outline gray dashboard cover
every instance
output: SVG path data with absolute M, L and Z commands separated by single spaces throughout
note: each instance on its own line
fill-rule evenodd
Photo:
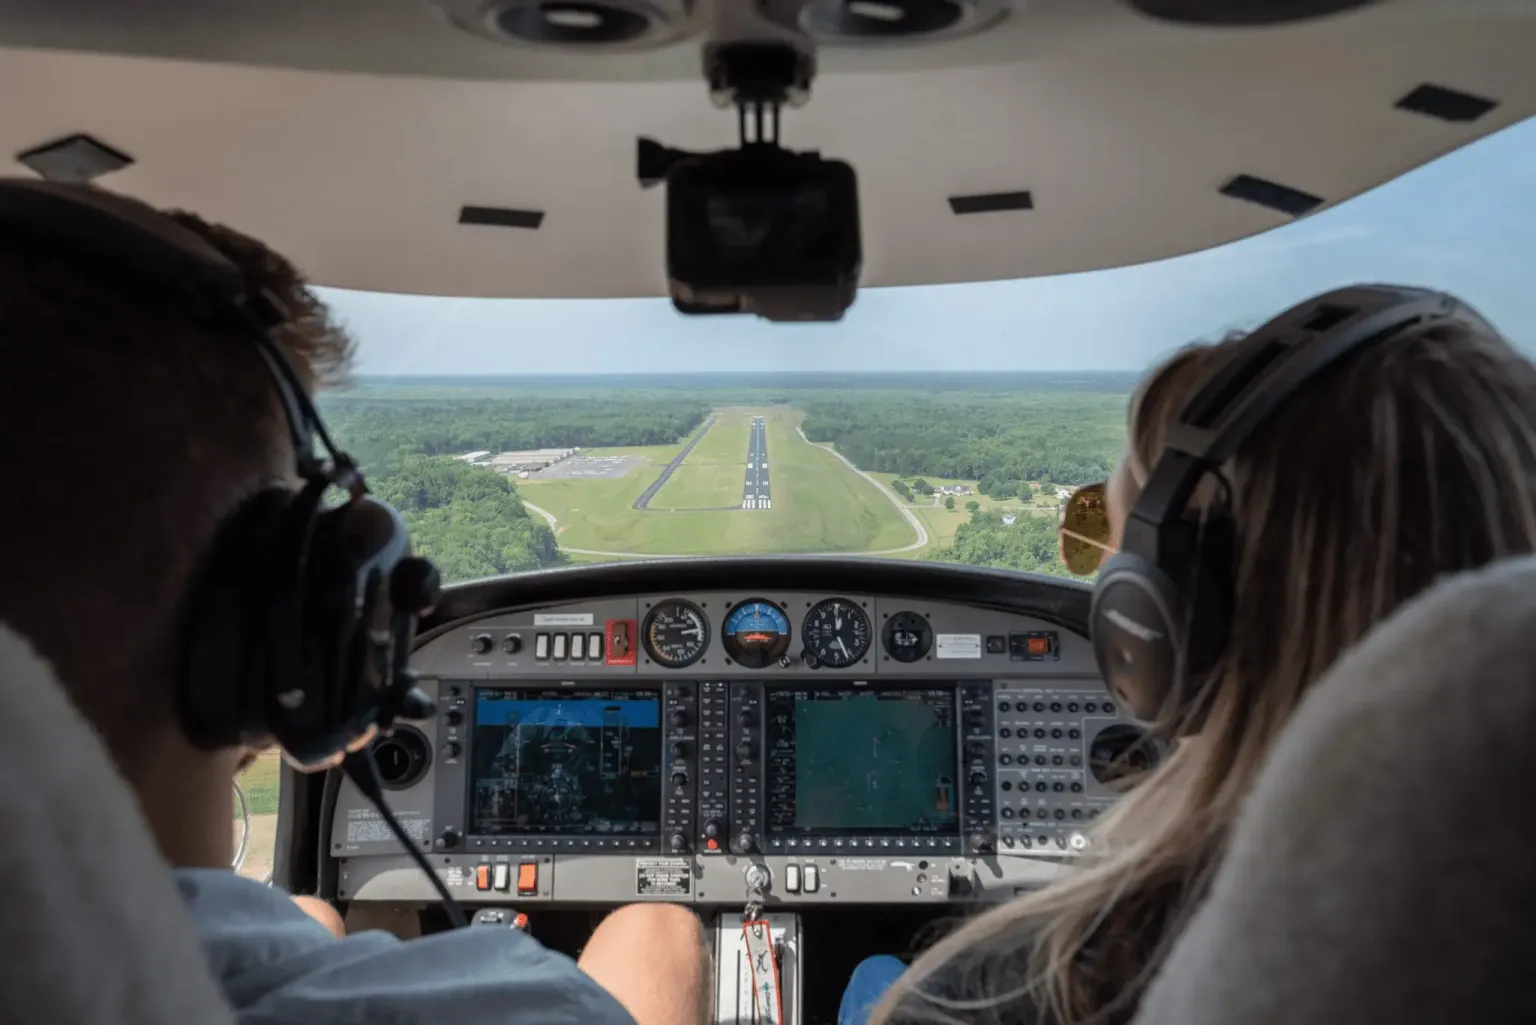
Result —
M 1208 901 L 1181 937 L 1147 995 L 1134 1025 L 1430 1025 L 1536 1021 L 1536 742 L 1536 559 L 1522 558 L 1445 580 L 1374 631 L 1318 684 L 1282 737 L 1256 787 Z
M 221 1025 L 235 1021 L 209 974 L 181 896 L 155 847 L 133 794 L 115 771 L 101 742 L 71 706 L 48 667 L 17 634 L 0 624 L 0 819 L 9 835 L 0 846 L 0 950 L 0 1022 L 46 1022 L 61 1025 Z

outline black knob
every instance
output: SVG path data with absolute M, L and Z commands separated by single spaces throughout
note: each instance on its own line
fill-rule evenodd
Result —
M 671 725 L 675 728 L 682 728 L 688 725 L 689 719 L 686 709 L 676 709 L 671 712 L 670 717 Z
M 685 836 L 680 833 L 673 833 L 669 839 L 669 847 L 672 852 L 684 852 L 687 848 L 687 841 Z
M 753 849 L 755 841 L 752 832 L 744 832 L 738 837 L 737 844 L 737 850 L 741 852 L 749 852 Z
M 744 728 L 752 728 L 756 723 L 756 717 L 752 711 L 744 709 L 739 713 L 737 718 L 740 726 Z
M 520 652 L 523 646 L 522 638 L 516 634 L 509 634 L 503 639 L 502 646 L 503 652 L 510 655 L 514 655 Z
M 680 741 L 675 741 L 669 745 L 670 758 L 679 759 L 685 757 L 687 753 L 687 746 L 686 742 Z
M 720 835 L 721 829 L 720 824 L 715 820 L 711 820 L 705 823 L 703 831 L 704 835 L 708 838 L 716 838 Z
M 440 834 L 437 841 L 437 847 L 445 849 L 450 849 L 456 847 L 460 842 L 460 833 L 455 829 L 451 827 L 444 829 Z
M 462 711 L 455 709 L 450 709 L 444 713 L 444 720 L 447 725 L 456 726 L 462 724 L 464 716 Z
M 416 615 L 424 615 L 436 605 L 441 595 L 441 580 L 439 572 L 433 563 L 423 558 L 411 556 L 403 559 L 396 565 L 390 576 L 390 592 L 391 602 L 395 608 Z
M 779 658 L 778 663 L 779 666 L 786 669 L 791 667 L 794 663 L 794 659 L 790 655 L 786 654 Z
M 471 648 L 473 653 L 477 655 L 482 655 L 490 653 L 494 644 L 493 638 L 488 634 L 481 634 L 474 637 L 471 642 Z
M 442 754 L 447 759 L 453 759 L 458 757 L 462 752 L 462 745 L 456 741 L 449 741 L 442 746 Z
M 673 769 L 670 779 L 673 785 L 678 786 L 682 786 L 686 784 L 688 780 L 687 772 L 684 768 L 678 767 Z
M 975 758 L 981 758 L 986 752 L 986 745 L 979 741 L 972 741 L 967 743 L 966 750 L 968 757 Z
M 748 761 L 752 759 L 756 752 L 755 746 L 750 740 L 744 740 L 737 744 L 736 751 L 737 757 L 743 761 Z
M 801 660 L 805 666 L 813 670 L 819 668 L 820 664 L 819 658 L 814 652 L 809 649 L 805 649 L 801 654 Z
M 974 834 L 971 838 L 971 845 L 973 850 L 978 853 L 984 853 L 991 850 L 991 845 L 988 838 L 984 835 L 980 834 Z
M 969 783 L 974 786 L 978 786 L 985 783 L 988 777 L 984 770 L 977 769 L 971 771 L 968 776 Z

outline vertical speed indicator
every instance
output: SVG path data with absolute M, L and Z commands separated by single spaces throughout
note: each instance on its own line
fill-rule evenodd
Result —
M 818 662 L 831 668 L 846 668 L 855 664 L 867 654 L 872 642 L 872 628 L 868 616 L 858 604 L 848 599 L 832 598 L 816 604 L 808 613 L 803 623 L 802 634 L 807 663 L 813 665 Z

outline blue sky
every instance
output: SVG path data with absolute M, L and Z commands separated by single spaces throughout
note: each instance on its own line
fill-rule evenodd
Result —
M 1212 250 L 1162 262 L 1093 273 L 980 284 L 866 290 L 841 324 L 777 326 L 747 318 L 683 318 L 664 300 L 463 300 L 320 290 L 360 339 L 359 374 L 477 374 L 755 370 L 1139 370 L 1184 341 L 1258 321 L 1319 290 L 1365 280 L 1434 286 L 1454 293 L 1473 304 L 1527 351 L 1536 351 L 1536 130 L 1535 118 L 1456 152 L 1344 204 L 1283 228 Z

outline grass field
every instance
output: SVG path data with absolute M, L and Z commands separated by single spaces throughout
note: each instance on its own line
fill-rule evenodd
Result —
M 635 510 L 631 504 L 677 452 L 678 445 L 641 449 L 594 449 L 591 455 L 626 454 L 645 459 L 623 478 L 606 480 L 522 480 L 517 483 L 524 499 L 556 516 L 558 541 L 564 549 L 656 555 L 687 555 L 870 552 L 901 548 L 916 541 L 915 532 L 880 490 L 821 447 L 806 442 L 796 429 L 803 416 L 791 407 L 725 408 L 718 411 L 719 420 L 652 500 L 651 509 Z M 748 426 L 753 415 L 765 417 L 772 506 L 768 509 L 711 511 L 711 507 L 740 505 L 747 450 Z
M 280 755 L 274 750 L 262 754 L 237 779 L 245 793 L 250 821 L 246 857 L 240 873 L 250 878 L 265 879 L 272 869 L 275 834 L 277 819 L 280 772 Z M 234 840 L 239 843 L 241 827 L 238 803 L 234 812 Z

